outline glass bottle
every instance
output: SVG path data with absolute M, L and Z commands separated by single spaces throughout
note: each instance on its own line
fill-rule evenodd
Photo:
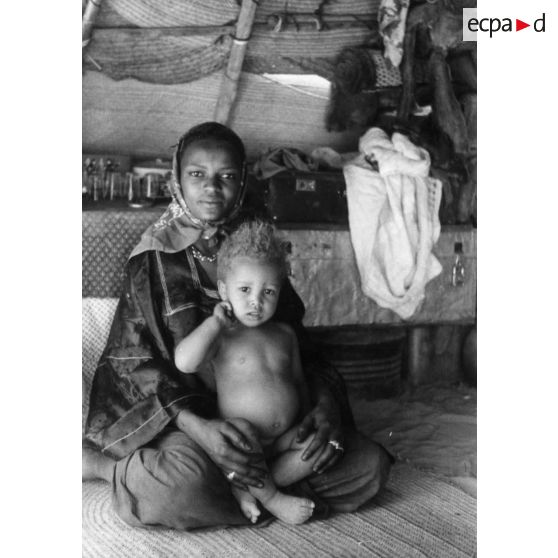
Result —
M 463 260 L 463 247 L 462 242 L 456 242 L 454 245 L 454 262 L 452 267 L 451 276 L 451 282 L 452 286 L 456 287 L 463 286 L 465 279 L 465 270 Z

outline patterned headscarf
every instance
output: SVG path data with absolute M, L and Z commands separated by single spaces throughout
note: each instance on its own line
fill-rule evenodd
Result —
M 181 137 L 174 151 L 169 189 L 173 200 L 159 219 L 144 232 L 139 243 L 131 253 L 130 258 L 149 250 L 157 250 L 170 253 L 181 251 L 193 244 L 201 237 L 216 245 L 220 242 L 222 236 L 226 235 L 227 224 L 231 222 L 241 209 L 246 189 L 246 160 L 244 147 L 241 139 L 230 128 L 215 122 L 207 122 L 192 128 Z M 182 154 L 191 143 L 204 139 L 216 139 L 229 143 L 242 163 L 242 171 L 239 191 L 233 208 L 223 220 L 215 222 L 207 222 L 197 218 L 193 215 L 184 198 L 180 182 L 180 165 Z

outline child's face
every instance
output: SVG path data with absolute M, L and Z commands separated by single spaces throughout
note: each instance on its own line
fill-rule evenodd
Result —
M 227 274 L 224 282 L 219 280 L 218 287 L 221 298 L 231 304 L 236 318 L 239 322 L 248 327 L 255 327 L 261 325 L 270 319 L 275 313 L 282 281 L 279 272 L 275 266 L 254 259 L 242 257 L 236 260 Z
M 189 145 L 182 154 L 180 171 L 182 192 L 187 205 L 194 216 L 199 219 L 210 222 L 219 221 L 226 217 L 233 207 L 239 193 L 241 178 L 241 163 L 231 145 L 225 142 L 208 138 L 196 141 Z

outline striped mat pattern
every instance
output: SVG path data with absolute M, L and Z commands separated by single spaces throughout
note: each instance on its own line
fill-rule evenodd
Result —
M 220 25 L 236 19 L 239 11 L 238 3 L 234 0 L 164 0 L 164 3 L 159 0 L 107 0 L 100 11 L 104 11 L 109 8 L 116 12 L 127 21 L 141 27 L 165 27 L 195 25 Z
M 122 209 L 123 210 L 100 211 L 90 210 L 82 212 L 82 297 L 120 297 L 123 269 L 129 255 L 139 240 L 143 231 L 159 217 L 165 210 L 164 205 L 138 211 Z
M 100 21 L 106 26 L 122 25 L 122 20 L 141 27 L 157 27 L 220 25 L 236 20 L 239 9 L 239 0 L 106 0 L 102 5 Z M 256 21 L 265 22 L 270 15 L 287 13 L 294 14 L 300 13 L 311 14 L 321 7 L 324 15 L 351 14 L 357 19 L 377 19 L 380 0 L 327 0 L 298 0 L 294 3 L 283 0 L 267 0 L 259 3 L 256 13 Z
M 193 557 L 216 558 L 267 558 L 372 557 L 395 558 L 417 557 L 442 558 L 463 558 L 476 556 L 476 500 L 458 488 L 442 480 L 403 464 L 397 464 L 385 489 L 375 500 L 356 513 L 335 515 L 324 521 L 316 521 L 300 526 L 289 526 L 276 521 L 264 528 L 229 528 L 185 533 L 167 529 L 145 530 L 130 528 L 112 512 L 109 486 L 99 481 L 91 481 L 83 484 L 83 520 L 82 524 L 83 558 L 114 558 L 131 557 L 154 558 Z
M 158 36 L 121 33 L 101 30 L 96 30 L 88 50 L 88 55 L 84 60 L 84 68 L 90 70 L 102 69 L 104 74 L 115 80 L 133 78 L 143 81 L 164 84 L 184 83 L 195 80 L 219 70 L 224 67 L 228 58 L 232 41 L 229 36 L 221 34 L 212 34 L 190 37 Z
M 397 329 L 364 330 L 360 328 L 345 328 L 341 329 L 329 328 L 323 330 L 319 328 L 311 332 L 312 338 L 320 345 L 324 357 L 333 364 L 343 377 L 349 389 L 357 390 L 361 395 L 372 398 L 385 397 L 390 397 L 398 394 L 401 389 L 401 379 L 404 342 L 406 338 L 406 331 Z

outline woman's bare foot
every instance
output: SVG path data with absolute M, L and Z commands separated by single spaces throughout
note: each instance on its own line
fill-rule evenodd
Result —
M 256 498 L 252 495 L 246 490 L 242 490 L 234 486 L 231 487 L 233 494 L 240 506 L 243 513 L 252 523 L 256 523 L 261 513 L 260 509 L 259 509 Z
M 308 520 L 312 515 L 315 505 L 311 500 L 287 495 L 278 491 L 263 504 L 272 514 L 285 523 L 294 524 L 301 524 Z
M 101 479 L 111 483 L 115 461 L 94 448 L 84 446 L 82 449 L 82 481 L 87 480 Z

